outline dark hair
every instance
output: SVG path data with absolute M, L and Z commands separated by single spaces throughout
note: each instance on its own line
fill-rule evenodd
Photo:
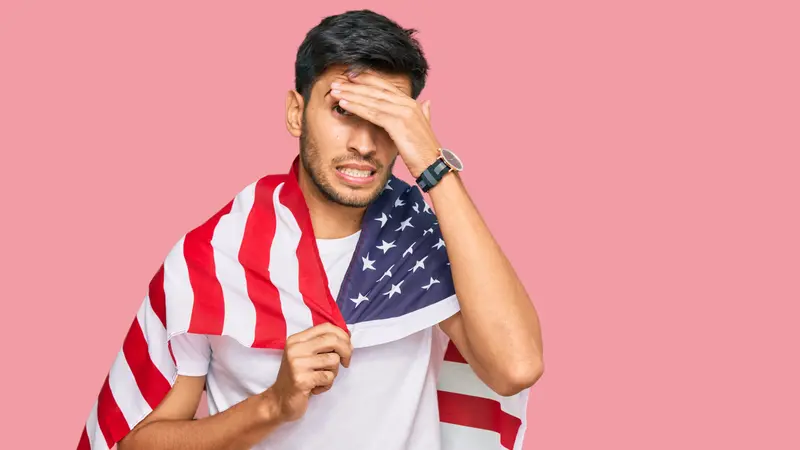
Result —
M 322 73 L 332 65 L 344 65 L 356 70 L 370 69 L 385 73 L 409 75 L 411 81 L 412 97 L 416 99 L 424 87 L 429 67 L 419 43 L 414 37 L 417 29 L 406 29 L 384 16 L 369 10 L 358 10 L 327 17 L 309 31 L 297 51 L 295 67 L 295 89 L 308 101 L 313 84 Z

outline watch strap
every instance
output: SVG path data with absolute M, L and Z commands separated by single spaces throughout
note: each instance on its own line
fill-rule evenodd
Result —
M 425 169 L 416 181 L 423 192 L 427 192 L 434 186 L 439 183 L 445 174 L 451 170 L 451 169 L 444 161 L 441 157 Z

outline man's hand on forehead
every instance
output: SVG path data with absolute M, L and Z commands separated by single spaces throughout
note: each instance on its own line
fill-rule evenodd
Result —
M 383 75 L 377 71 L 369 68 L 350 67 L 343 71 L 341 77 L 339 77 L 333 82 L 352 83 L 380 88 L 394 92 L 397 92 L 410 97 L 410 93 L 406 93 L 401 87 L 393 83 Z
M 420 103 L 388 80 L 371 70 L 347 71 L 347 79 L 338 78 L 331 83 L 331 95 L 338 101 L 341 108 L 384 129 L 392 139 L 412 175 L 417 177 L 431 164 L 436 160 L 440 146 L 430 124 L 430 102 Z

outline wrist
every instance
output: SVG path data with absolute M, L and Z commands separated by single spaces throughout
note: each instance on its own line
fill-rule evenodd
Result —
M 435 158 L 432 157 L 425 167 L 417 172 L 411 172 L 415 177 L 416 182 L 423 192 L 428 192 L 439 184 L 444 179 L 451 178 L 463 169 L 463 165 L 460 159 L 451 150 L 441 147 L 437 149 L 437 154 Z
M 429 167 L 438 160 L 438 154 L 435 154 L 426 158 L 421 158 L 419 162 L 408 166 L 409 172 L 414 179 L 416 179 Z
M 425 146 L 426 150 L 418 152 L 413 158 L 408 158 L 407 164 L 406 164 L 410 174 L 416 179 L 441 156 L 437 147 L 429 147 Z
M 279 398 L 272 388 L 269 388 L 258 396 L 258 413 L 259 421 L 263 426 L 270 427 L 278 426 L 287 421 L 282 412 Z
M 459 173 L 451 170 L 447 174 L 446 173 L 433 189 L 428 190 L 428 194 L 430 197 L 432 206 L 437 210 L 437 214 L 442 204 L 449 202 L 454 202 L 458 200 L 458 196 L 465 193 L 465 187 L 460 177 Z

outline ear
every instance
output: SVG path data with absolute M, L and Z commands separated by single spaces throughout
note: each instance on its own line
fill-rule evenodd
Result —
M 290 90 L 287 94 L 286 101 L 286 123 L 287 129 L 292 136 L 296 137 L 300 137 L 302 128 L 303 112 L 304 107 L 305 107 L 303 98 L 301 94 L 294 90 Z

